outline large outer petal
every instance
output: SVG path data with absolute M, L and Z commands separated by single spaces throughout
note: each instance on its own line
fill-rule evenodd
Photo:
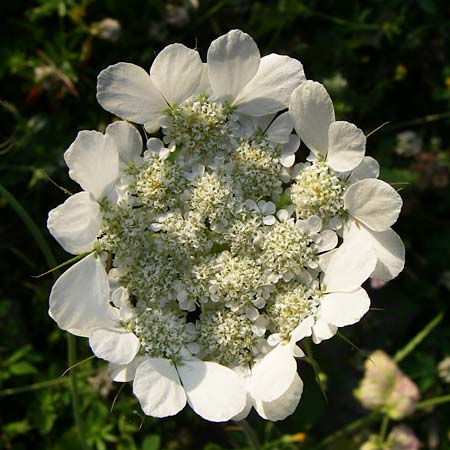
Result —
M 99 328 L 90 333 L 89 342 L 92 350 L 97 357 L 116 364 L 128 364 L 133 360 L 139 350 L 140 344 L 139 339 L 134 334 L 118 328 L 112 329 L 105 329 Z
M 385 182 L 381 180 L 371 178 L 367 178 L 359 181 L 349 186 L 344 195 L 344 207 L 353 217 L 361 222 L 374 231 L 384 231 L 390 227 L 397 221 L 402 205 L 402 199 L 395 189 Z
M 192 95 L 195 91 L 199 83 L 202 76 L 203 68 L 202 62 L 197 51 L 188 48 L 182 44 L 176 43 L 166 47 L 158 54 L 153 63 L 150 72 L 151 79 L 169 104 L 180 104 Z
M 133 381 L 137 368 L 145 359 L 141 356 L 136 356 L 130 363 L 126 364 L 121 364 L 109 363 L 109 374 L 113 381 L 120 382 L 126 382 Z
M 341 172 L 345 172 L 353 169 L 359 165 L 364 157 L 366 144 L 366 138 L 363 132 L 353 124 L 343 121 L 337 121 L 330 124 L 328 136 L 329 140 L 329 145 L 327 157 L 327 161 L 330 167 L 336 171 Z
M 215 40 L 210 45 L 207 56 L 208 72 L 209 79 L 213 94 L 217 98 L 226 99 L 233 101 L 245 86 L 256 74 L 260 63 L 260 54 L 257 46 L 253 39 L 247 34 L 239 30 L 231 30 L 231 31 Z
M 330 124 L 335 121 L 335 116 L 332 101 L 324 86 L 317 82 L 309 80 L 303 82 L 294 91 L 291 96 L 289 109 L 295 130 L 301 139 L 316 156 L 320 155 L 326 156 L 328 149 L 328 132 Z
M 313 331 L 312 336 L 314 344 L 318 344 L 325 340 L 329 339 L 335 335 L 338 331 L 338 327 L 330 324 L 323 319 L 320 314 L 312 330 Z
M 289 388 L 285 391 L 283 395 L 271 402 L 264 402 L 256 399 L 254 406 L 259 415 L 265 419 L 275 421 L 283 420 L 290 415 L 294 413 L 300 400 L 303 390 L 303 383 L 297 372 L 295 375 Z
M 55 320 L 60 328 L 78 336 L 88 337 L 95 327 L 109 326 L 113 319 L 110 313 L 111 307 L 109 303 L 109 287 L 107 275 L 104 267 L 94 254 L 90 254 L 70 268 L 60 276 L 53 286 L 50 295 L 49 315 Z
M 119 154 L 120 162 L 123 164 L 127 164 L 137 159 L 141 155 L 143 147 L 141 135 L 135 127 L 127 122 L 123 121 L 118 121 L 109 125 L 106 129 L 105 134 L 111 137 Z
M 51 234 L 66 251 L 73 254 L 80 254 L 91 250 L 99 232 L 102 215 L 99 205 L 91 193 L 82 191 L 67 198 L 65 202 L 49 212 L 47 226 Z
M 238 111 L 243 114 L 247 114 L 253 116 L 261 116 L 277 112 L 288 107 L 290 98 L 293 91 L 305 78 L 302 64 L 299 61 L 284 55 L 271 54 L 262 58 L 260 64 L 258 71 L 255 76 L 244 88 L 239 94 L 234 102 L 238 107 Z
M 334 292 L 350 292 L 358 289 L 361 285 L 371 274 L 375 268 L 377 260 L 376 256 L 373 250 L 371 242 L 359 233 L 358 235 L 353 235 L 344 241 L 344 242 L 339 248 L 335 250 L 331 259 L 325 268 L 322 283 L 325 287 L 327 293 Z
M 339 327 L 341 327 L 353 324 L 359 321 L 367 312 L 370 306 L 370 300 L 365 290 L 361 288 L 351 292 L 326 294 L 321 301 L 321 317 L 330 324 Z
M 297 365 L 293 353 L 293 347 L 290 343 L 286 345 L 280 345 L 266 355 L 255 367 L 252 371 L 251 384 L 251 393 L 252 397 L 261 401 L 268 402 L 275 400 L 285 393 L 291 384 L 297 370 Z
M 246 407 L 246 393 L 244 385 L 240 377 L 233 370 L 213 362 L 206 362 L 198 360 L 184 361 L 177 366 L 178 371 L 184 387 L 186 391 L 188 403 L 196 413 L 205 419 L 215 422 L 227 421 L 241 412 Z
M 104 109 L 114 114 L 123 119 L 129 120 L 141 124 L 151 122 L 163 115 L 163 111 L 167 106 L 166 102 L 159 91 L 154 85 L 148 73 L 140 67 L 133 64 L 120 62 L 105 69 L 99 74 L 97 84 L 97 100 Z
M 382 232 L 376 232 L 369 229 L 363 225 L 357 225 L 353 223 L 343 237 L 357 233 L 364 235 L 365 239 L 371 242 L 374 251 L 378 259 L 377 264 L 370 277 L 380 279 L 384 281 L 388 281 L 394 278 L 403 270 L 405 262 L 405 247 L 400 237 L 395 231 L 390 228 Z
M 347 183 L 352 184 L 360 180 L 368 178 L 378 178 L 380 170 L 379 164 L 373 157 L 365 156 L 357 167 L 353 169 L 349 177 Z
M 285 112 L 277 117 L 270 125 L 266 132 L 268 139 L 273 142 L 280 144 L 284 144 L 288 143 L 291 134 L 293 130 L 293 125 L 289 113 Z
M 115 184 L 119 177 L 119 159 L 118 152 L 111 137 L 95 131 L 81 131 L 64 155 L 64 158 L 69 169 L 69 176 L 81 186 L 84 190 L 92 193 L 97 200 L 101 200 L 105 196 L 114 197 L 114 190 Z
M 173 416 L 183 409 L 186 403 L 186 394 L 181 384 L 174 364 L 169 360 L 161 358 L 147 358 L 137 369 L 134 377 L 133 386 L 133 391 L 138 399 L 145 414 L 155 417 L 161 417 Z

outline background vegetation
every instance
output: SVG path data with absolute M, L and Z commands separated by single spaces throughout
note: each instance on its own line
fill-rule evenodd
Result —
M 405 346 L 431 320 L 433 327 L 413 342 L 399 366 L 418 385 L 423 399 L 441 397 L 441 404 L 424 404 L 405 421 L 420 438 L 424 449 L 450 449 L 449 385 L 437 364 L 450 355 L 449 301 L 450 279 L 450 192 L 448 186 L 450 153 L 450 5 L 447 0 L 273 1 L 220 0 L 181 1 L 103 0 L 1 1 L 0 52 L 0 247 L 1 251 L 0 332 L 0 449 L 86 449 L 195 450 L 242 449 L 251 445 L 237 424 L 210 424 L 196 417 L 188 408 L 174 418 L 159 420 L 143 417 L 129 386 L 110 383 L 104 363 L 91 358 L 61 377 L 67 367 L 92 355 L 85 339 L 69 339 L 47 315 L 48 295 L 55 273 L 39 278 L 34 277 L 69 258 L 49 236 L 45 226 L 47 211 L 64 201 L 65 195 L 56 185 L 75 191 L 78 187 L 68 178 L 62 155 L 80 129 L 103 129 L 112 118 L 95 101 L 96 77 L 100 70 L 120 60 L 148 67 L 157 52 L 170 42 L 181 42 L 198 49 L 204 57 L 210 41 L 234 27 L 252 34 L 263 54 L 278 52 L 301 59 L 308 77 L 325 83 L 335 102 L 338 117 L 355 123 L 368 133 L 386 122 L 390 122 L 368 138 L 368 152 L 382 163 L 382 177 L 400 189 L 405 203 L 397 228 L 407 247 L 407 266 L 397 280 L 382 286 L 378 282 L 368 286 L 374 307 L 359 325 L 344 330 L 343 335 L 312 349 L 316 364 L 301 360 L 298 366 L 306 388 L 297 412 L 283 423 L 266 423 L 253 414 L 249 419 L 264 449 L 357 449 L 380 425 L 379 417 L 370 416 L 354 398 L 352 392 L 362 375 L 365 352 L 380 348 L 392 355 Z M 361 349 L 348 344 L 347 338 Z

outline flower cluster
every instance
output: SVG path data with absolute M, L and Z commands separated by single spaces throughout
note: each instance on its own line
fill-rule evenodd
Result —
M 88 254 L 57 279 L 50 296 L 50 314 L 62 329 L 87 338 L 95 355 L 108 361 L 111 375 L 114 381 L 132 381 L 134 392 L 146 414 L 159 418 L 176 414 L 188 403 L 197 414 L 213 422 L 245 417 L 253 406 L 262 418 L 281 421 L 295 410 L 304 388 L 294 358 L 302 356 L 301 339 L 311 336 L 315 344 L 333 336 L 339 328 L 357 322 L 369 309 L 370 301 L 361 284 L 370 277 L 390 281 L 404 268 L 404 247 L 398 235 L 390 228 L 398 218 L 402 202 L 396 190 L 378 178 L 379 166 L 373 158 L 365 156 L 365 134 L 353 124 L 335 120 L 332 102 L 323 85 L 306 79 L 300 61 L 274 53 L 263 57 L 251 37 L 237 29 L 213 41 L 203 64 L 197 51 L 178 44 L 170 45 L 157 55 L 149 73 L 133 64 L 119 63 L 105 69 L 98 77 L 97 99 L 104 108 L 124 120 L 111 123 L 104 132 L 81 131 L 65 154 L 70 176 L 84 189 L 50 212 L 47 228 L 64 249 L 73 254 Z M 139 129 L 127 121 L 144 126 L 148 140 L 144 143 Z M 301 139 L 310 150 L 309 155 L 298 152 Z

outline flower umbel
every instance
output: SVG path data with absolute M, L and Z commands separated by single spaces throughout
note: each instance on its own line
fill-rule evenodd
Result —
M 294 412 L 304 388 L 294 358 L 304 356 L 297 343 L 311 335 L 316 344 L 333 336 L 339 327 L 355 324 L 369 309 L 370 301 L 361 284 L 371 276 L 384 280 L 393 279 L 403 267 L 404 249 L 400 239 L 390 227 L 397 219 L 402 201 L 394 189 L 378 179 L 378 163 L 365 154 L 365 136 L 353 124 L 335 121 L 331 100 L 321 84 L 306 80 L 301 63 L 289 57 L 273 54 L 263 57 L 251 37 L 236 29 L 212 42 L 205 65 L 196 51 L 175 43 L 165 48 L 155 59 L 149 73 L 132 64 L 120 63 L 109 67 L 99 74 L 97 96 L 102 107 L 124 119 L 143 125 L 149 136 L 145 149 L 140 130 L 126 121 L 113 122 L 104 133 L 82 130 L 65 154 L 70 176 L 83 188 L 49 213 L 48 228 L 57 241 L 71 254 L 91 253 L 57 279 L 50 296 L 50 314 L 62 329 L 87 338 L 95 355 L 108 361 L 112 379 L 119 382 L 133 381 L 133 390 L 146 414 L 163 418 L 177 413 L 188 403 L 197 414 L 214 422 L 245 417 L 253 406 L 263 419 L 281 420 Z M 294 164 L 301 138 L 311 150 L 307 163 Z

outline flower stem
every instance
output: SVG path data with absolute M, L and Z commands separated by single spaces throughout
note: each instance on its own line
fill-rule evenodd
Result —
M 417 404 L 417 409 L 423 409 L 432 406 L 445 403 L 450 402 L 450 395 L 443 395 L 445 396 L 436 397 L 422 401 Z
M 319 450 L 325 448 L 329 446 L 337 440 L 361 428 L 366 425 L 379 419 L 380 417 L 378 413 L 375 412 L 354 421 L 332 434 L 324 439 L 315 446 L 309 450 Z
M 72 367 L 69 374 L 70 380 L 70 388 L 72 400 L 72 406 L 75 423 L 78 430 L 78 436 L 83 450 L 89 450 L 89 447 L 86 441 L 84 433 L 83 424 L 81 418 L 79 400 L 77 386 L 76 367 L 75 369 L 76 361 L 76 342 L 74 336 L 67 334 L 68 356 L 68 363 L 69 367 Z
M 389 417 L 388 415 L 384 415 L 382 419 L 380 428 L 379 437 L 381 443 L 383 444 L 386 438 L 388 426 L 389 424 Z
M 248 422 L 245 419 L 240 421 L 239 420 L 238 425 L 239 425 L 246 436 L 252 450 L 262 450 L 262 447 L 253 429 Z
M 440 312 L 419 332 L 416 336 L 394 355 L 393 359 L 397 364 L 401 361 L 413 351 L 428 335 L 441 321 L 443 319 L 444 313 Z

